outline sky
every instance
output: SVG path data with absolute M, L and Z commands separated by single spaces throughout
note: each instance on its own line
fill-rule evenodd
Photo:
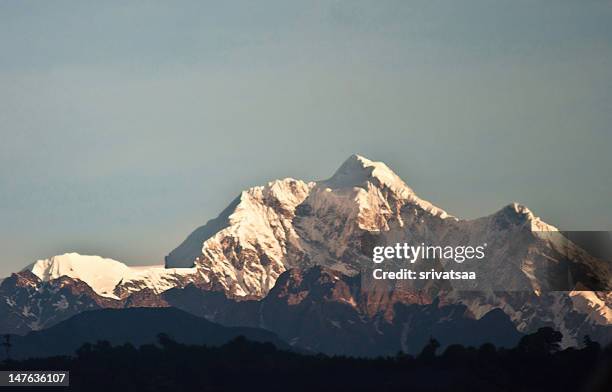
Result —
M 78 2 L 2 1 L 0 10 L 0 277 L 19 270 L 35 260 L 71 251 L 114 258 L 132 264 L 157 264 L 196 227 L 215 217 L 242 190 L 277 178 L 326 179 L 353 152 L 386 163 L 421 196 L 458 217 L 473 218 L 490 214 L 514 200 L 524 204 L 549 223 L 568 230 L 595 230 L 612 228 L 612 2 L 591 0 L 427 1 L 317 1 L 291 2 L 277 1 Z

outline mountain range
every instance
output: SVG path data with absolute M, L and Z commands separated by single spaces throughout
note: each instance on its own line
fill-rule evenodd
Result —
M 446 345 L 454 343 L 477 345 L 488 342 L 503 346 L 513 346 L 522 335 L 550 325 L 563 333 L 565 346 L 577 345 L 586 334 L 605 343 L 612 341 L 612 296 L 609 289 L 610 266 L 563 236 L 555 227 L 544 222 L 525 206 L 513 203 L 488 216 L 472 220 L 459 219 L 417 196 L 386 164 L 355 155 L 348 158 L 329 180 L 311 182 L 287 178 L 243 191 L 219 216 L 193 231 L 182 243 L 165 257 L 165 265 L 133 268 L 114 260 L 71 253 L 40 260 L 3 280 L 0 285 L 0 332 L 21 334 L 49 328 L 82 312 L 95 309 L 145 307 L 175 307 L 223 325 L 265 328 L 295 347 L 334 354 L 371 355 L 419 351 L 431 335 Z M 372 266 L 372 247 L 399 242 L 452 245 L 489 244 L 486 263 L 478 264 L 478 273 L 490 286 L 480 289 L 429 282 L 413 287 L 370 284 L 363 266 Z

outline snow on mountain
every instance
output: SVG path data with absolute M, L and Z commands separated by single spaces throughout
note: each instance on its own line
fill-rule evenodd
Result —
M 139 292 L 145 289 L 150 289 L 153 293 L 158 294 L 175 287 L 183 287 L 188 284 L 192 283 L 197 284 L 201 282 L 201 275 L 197 268 L 165 268 L 164 265 L 147 266 L 130 267 L 130 272 L 126 274 L 114 290 L 115 296 L 122 298 L 131 293 Z
M 514 202 L 489 216 L 473 220 L 461 220 L 417 196 L 413 190 L 384 163 L 371 161 L 358 155 L 351 155 L 328 180 L 308 183 L 288 178 L 244 191 L 220 216 L 197 229 L 178 247 L 166 257 L 166 267 L 196 267 L 213 290 L 220 290 L 231 298 L 263 298 L 273 286 L 279 275 L 287 269 L 321 265 L 354 275 L 363 266 L 371 262 L 368 244 L 375 242 L 382 245 L 400 242 L 436 244 L 441 243 L 451 246 L 490 243 L 498 244 L 497 248 L 489 250 L 491 262 L 483 266 L 482 276 L 493 281 L 502 272 L 510 286 L 523 290 L 547 290 L 544 278 L 551 260 L 559 260 L 566 249 L 556 246 L 553 239 L 559 238 L 557 229 L 538 218 L 526 207 Z M 590 261 L 584 256 L 585 263 Z
M 305 199 L 314 184 L 287 178 L 271 182 L 264 186 L 255 187 L 243 192 L 220 216 L 194 231 L 181 245 L 166 257 L 166 268 L 195 265 L 203 276 L 205 281 L 213 287 L 219 287 L 228 294 L 239 297 L 262 297 L 272 288 L 276 279 L 286 268 L 287 261 L 285 257 L 289 248 L 299 246 L 298 239 L 291 223 L 297 206 Z
M 76 278 L 86 283 L 101 295 L 112 297 L 114 288 L 122 280 L 124 276 L 130 273 L 130 268 L 126 265 L 115 260 L 103 258 L 98 256 L 92 256 L 80 255 L 76 253 L 67 253 L 63 255 L 54 256 L 48 259 L 39 260 L 25 268 L 44 281 L 48 281 L 56 279 L 62 276 L 67 276 L 72 278 Z
M 451 218 L 446 212 L 421 199 L 394 173 L 384 163 L 371 161 L 358 155 L 353 155 L 347 159 L 329 180 L 308 183 L 290 178 L 271 182 L 264 186 L 255 187 L 243 192 L 220 216 L 197 229 L 178 247 L 166 257 L 166 267 L 186 267 L 197 266 L 207 282 L 235 298 L 261 298 L 272 288 L 277 277 L 288 268 L 309 266 L 321 264 L 349 273 L 356 272 L 355 266 L 345 265 L 340 259 L 353 251 L 349 239 L 355 232 L 388 230 L 387 222 L 392 216 L 401 220 L 400 209 L 404 204 L 411 204 L 433 216 L 443 219 Z M 323 241 L 328 246 L 319 246 Z
M 335 190 L 345 188 L 345 189 L 360 188 L 367 191 L 370 185 L 374 185 L 378 189 L 390 191 L 397 200 L 406 200 L 416 204 L 435 215 L 445 218 L 450 216 L 445 211 L 424 200 L 420 199 L 409 186 L 386 165 L 382 162 L 375 162 L 361 156 L 354 154 L 347 159 L 330 179 L 316 183 L 319 188 Z M 360 204 L 365 210 L 368 206 L 362 202 Z
M 144 288 L 149 288 L 156 292 L 162 292 L 176 285 L 176 277 L 193 275 L 197 272 L 194 268 L 176 269 L 165 269 L 163 265 L 155 266 L 148 266 L 130 267 L 123 263 L 112 259 L 89 255 L 81 255 L 77 253 L 66 253 L 37 261 L 26 268 L 43 281 L 52 281 L 64 276 L 79 280 L 88 284 L 99 295 L 110 298 L 118 298 L 117 289 L 124 285 L 134 287 L 130 291 L 140 290 Z

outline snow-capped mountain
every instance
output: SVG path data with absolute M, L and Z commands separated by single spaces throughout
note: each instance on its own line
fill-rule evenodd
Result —
M 561 236 L 556 228 L 545 223 L 524 206 L 514 203 L 489 216 L 473 220 L 463 220 L 451 216 L 441 209 L 422 199 L 383 163 L 352 155 L 329 180 L 307 183 L 292 178 L 271 182 L 265 186 L 252 188 L 242 193 L 220 216 L 194 231 L 185 242 L 166 257 L 166 267 L 197 267 L 212 288 L 222 290 L 230 297 L 239 299 L 262 298 L 267 294 L 280 274 L 287 269 L 322 265 L 351 275 L 372 264 L 372 245 L 391 245 L 398 242 L 455 245 L 488 244 L 487 261 L 478 266 L 482 280 L 496 284 L 489 289 L 537 292 L 560 289 L 557 274 L 567 281 L 565 270 L 574 265 L 580 265 L 603 276 L 610 276 L 610 266 L 597 260 Z M 499 280 L 500 273 L 505 279 Z
M 389 219 L 396 218 L 401 222 L 400 208 L 408 204 L 436 218 L 456 220 L 442 210 L 421 199 L 396 175 L 383 163 L 370 161 L 357 155 L 352 155 L 329 180 L 309 183 L 289 178 L 271 182 L 264 186 L 255 187 L 241 193 L 220 216 L 197 229 L 177 248 L 166 257 L 166 268 L 197 266 L 212 286 L 221 288 L 228 296 L 236 298 L 261 298 L 267 294 L 280 274 L 290 268 L 303 268 L 315 265 L 324 265 L 349 273 L 357 272 L 357 264 L 349 259 L 364 257 L 352 242 L 355 236 L 364 233 L 388 230 Z
M 196 230 L 166 257 L 165 266 L 130 267 L 120 262 L 95 256 L 68 254 L 37 261 L 26 270 L 2 282 L 0 312 L 26 329 L 37 329 L 58 322 L 46 308 L 64 302 L 55 293 L 57 282 L 63 282 L 62 287 L 91 287 L 90 302 L 64 295 L 74 312 L 90 307 L 159 306 L 176 306 L 222 323 L 268 328 L 294 343 L 312 348 L 318 337 L 331 344 L 338 328 L 353 335 L 342 347 L 349 347 L 364 339 L 380 343 L 372 334 L 385 334 L 384 348 L 400 347 L 410 341 L 408 334 L 418 333 L 404 325 L 435 314 L 448 319 L 448 314 L 434 310 L 456 305 L 453 317 L 481 320 L 493 311 L 503 311 L 520 332 L 530 332 L 541 326 L 551 325 L 564 333 L 567 345 L 576 344 L 586 332 L 603 340 L 612 340 L 612 298 L 609 287 L 610 266 L 598 260 L 570 241 L 566 241 L 556 228 L 544 222 L 525 206 L 513 203 L 488 216 L 472 220 L 460 219 L 422 199 L 385 164 L 353 154 L 329 180 L 309 182 L 288 178 L 245 190 L 217 217 Z M 488 243 L 487 262 L 479 266 L 479 275 L 494 285 L 483 290 L 474 291 L 460 285 L 441 287 L 434 284 L 400 290 L 393 287 L 371 287 L 364 284 L 362 267 L 372 265 L 372 246 L 390 245 L 398 242 L 457 245 Z M 585 291 L 576 283 L 578 274 L 591 287 L 605 287 L 600 291 Z M 318 321 L 308 329 L 298 327 L 312 321 L 314 311 Z M 425 306 L 406 313 L 398 306 Z M 314 281 L 306 287 L 303 283 L 307 276 Z M 341 346 L 335 347 L 326 352 L 342 352 Z M 311 290 L 329 293 L 317 297 Z M 342 309 L 335 316 L 329 309 Z M 319 273 L 312 279 L 313 267 Z M 436 320 L 429 318 L 426 327 Z
M 290 266 L 299 266 L 302 260 L 293 260 L 287 257 L 292 247 L 300 247 L 299 238 L 292 225 L 296 207 L 304 201 L 314 184 L 307 184 L 299 180 L 285 179 L 271 182 L 265 186 L 252 188 L 241 193 L 220 216 L 197 229 L 177 248 L 166 257 L 166 267 L 171 268 L 196 266 L 203 275 L 206 282 L 213 288 L 222 290 L 230 296 L 248 298 L 261 298 L 272 288 L 278 276 Z
M 68 277 L 84 282 L 100 296 L 116 299 L 124 298 L 127 294 L 145 289 L 149 289 L 155 293 L 160 293 L 170 288 L 196 282 L 199 275 L 196 268 L 166 268 L 162 265 L 130 267 L 123 263 L 115 260 L 97 256 L 83 255 L 76 253 L 68 253 L 45 259 L 39 260 L 25 268 L 44 282 L 53 281 L 61 277 Z

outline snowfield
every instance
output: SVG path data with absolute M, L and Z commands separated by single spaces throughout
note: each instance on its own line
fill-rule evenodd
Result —
M 123 263 L 115 260 L 93 255 L 81 255 L 77 253 L 67 253 L 38 261 L 25 268 L 44 281 L 51 281 L 64 276 L 80 280 L 86 283 L 97 293 L 102 296 L 119 299 L 115 290 L 118 286 L 128 284 L 137 285 L 140 289 L 147 288 L 151 289 L 157 294 L 175 286 L 174 282 L 176 277 L 193 275 L 197 273 L 196 268 L 176 268 L 166 269 L 163 265 L 141 266 L 130 267 Z

